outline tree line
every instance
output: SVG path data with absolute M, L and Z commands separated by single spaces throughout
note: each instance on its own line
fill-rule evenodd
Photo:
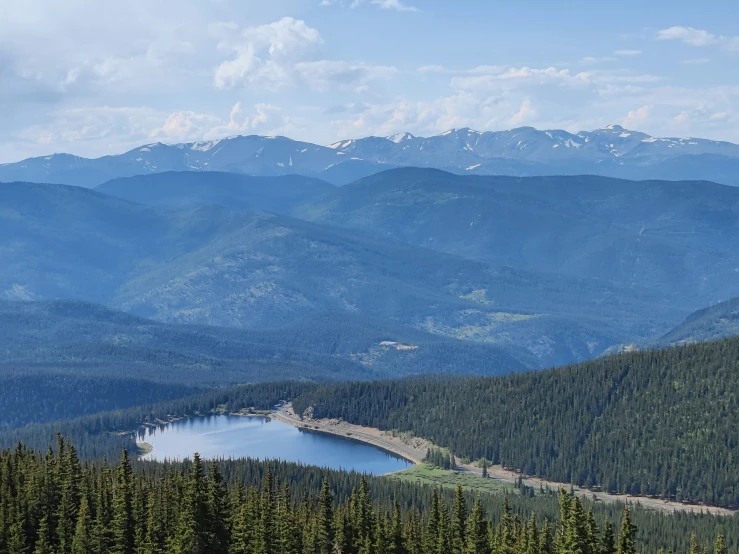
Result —
M 85 375 L 83 369 L 77 367 L 75 375 L 57 370 L 40 370 L 21 368 L 0 368 L 0 405 L 3 409 L 0 413 L 0 429 L 18 428 L 31 424 L 70 419 L 85 415 L 166 401 L 193 395 L 206 389 L 174 383 L 167 384 L 140 379 L 131 379 Z
M 157 466 L 157 471 L 135 470 L 125 450 L 117 465 L 81 463 L 73 445 L 59 436 L 57 449 L 41 456 L 22 446 L 0 452 L 0 554 L 427 554 L 635 554 L 639 551 L 639 538 L 628 507 L 623 512 L 618 530 L 608 521 L 599 526 L 593 511 L 586 510 L 582 502 L 561 490 L 558 515 L 550 520 L 533 514 L 525 520 L 514 513 L 506 498 L 497 521 L 489 517 L 479 496 L 471 502 L 459 486 L 449 501 L 433 489 L 426 509 L 403 509 L 397 499 L 377 501 L 366 478 L 362 478 L 343 502 L 336 499 L 329 480 L 324 480 L 317 492 L 296 497 L 289 481 L 283 481 L 266 463 L 260 484 L 229 483 L 217 462 L 206 464 L 196 454 L 188 465 Z M 693 534 L 682 550 L 690 554 L 705 554 L 710 551 Z M 714 554 L 728 554 L 727 542 L 720 534 L 711 549 Z
M 735 471 L 739 441 L 739 345 L 738 338 L 656 351 L 626 353 L 553 370 L 502 377 L 439 380 L 419 378 L 393 382 L 353 383 L 308 391 L 293 402 L 298 414 L 311 406 L 315 417 L 342 418 L 352 423 L 412 433 L 451 450 L 460 457 L 478 460 L 483 458 L 529 475 L 615 493 L 656 496 L 679 501 L 701 502 L 728 507 L 739 506 L 739 472 Z
M 454 454 L 446 450 L 436 447 L 429 447 L 424 458 L 425 463 L 434 467 L 446 470 L 455 470 L 457 466 Z
M 140 430 L 143 425 L 151 425 L 178 418 L 221 411 L 225 412 L 251 408 L 258 410 L 269 410 L 281 401 L 293 398 L 313 388 L 316 384 L 293 381 L 283 381 L 216 389 L 168 401 L 87 415 L 73 419 L 30 425 L 24 427 L 0 431 L 0 448 L 11 448 L 20 442 L 34 450 L 42 451 L 54 444 L 58 433 L 68 437 L 77 445 L 79 455 L 84 459 L 116 459 L 123 448 L 131 452 L 136 452 L 136 430 Z

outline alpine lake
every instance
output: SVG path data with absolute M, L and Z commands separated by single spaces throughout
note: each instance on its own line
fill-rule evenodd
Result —
M 225 415 L 213 415 L 176 421 L 139 433 L 138 440 L 151 446 L 152 450 L 141 457 L 142 460 L 183 460 L 197 453 L 204 459 L 226 459 L 249 458 L 265 460 L 278 460 L 376 475 L 382 475 L 402 470 L 412 466 L 411 462 L 372 445 L 330 434 L 300 429 L 279 421 L 264 417 L 248 417 Z

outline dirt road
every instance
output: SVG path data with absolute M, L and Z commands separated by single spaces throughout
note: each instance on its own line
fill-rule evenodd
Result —
M 416 464 L 421 463 L 431 442 L 423 439 L 397 436 L 374 428 L 358 426 L 339 420 L 303 420 L 294 412 L 291 404 L 287 404 L 271 414 L 272 418 L 297 427 L 341 436 L 361 441 L 373 445 L 404 458 Z M 670 513 L 680 512 L 701 513 L 709 513 L 714 515 L 731 516 L 739 512 L 716 507 L 686 504 L 653 498 L 611 494 L 574 487 L 574 493 L 578 496 L 602 502 L 619 502 L 639 505 L 644 508 Z M 499 466 L 488 467 L 488 477 L 509 483 L 515 483 L 520 478 L 519 474 Z M 533 477 L 523 477 L 523 484 L 536 489 L 542 487 L 557 490 L 562 487 L 568 490 L 572 487 L 568 484 L 548 481 Z M 459 470 L 482 475 L 482 469 L 469 464 L 463 464 L 458 460 Z
M 427 449 L 430 443 L 422 439 L 412 439 L 406 442 L 401 438 L 374 428 L 364 427 L 334 420 L 303 420 L 294 413 L 291 404 L 286 404 L 272 414 L 272 418 L 297 427 L 337 435 L 367 443 L 397 455 L 415 464 L 420 464 L 426 454 Z

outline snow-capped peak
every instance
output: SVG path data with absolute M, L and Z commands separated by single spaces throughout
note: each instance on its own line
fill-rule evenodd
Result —
M 611 131 L 614 133 L 622 133 L 626 131 L 622 126 L 615 124 L 612 124 L 608 125 L 601 130 L 606 131 Z
M 192 144 L 190 148 L 192 150 L 206 152 L 210 150 L 219 144 L 222 140 L 213 140 L 211 141 L 197 142 Z
M 406 132 L 404 133 L 400 133 L 385 137 L 389 140 L 398 144 L 405 141 L 414 139 L 416 137 L 410 133 Z
M 349 140 L 345 141 L 341 141 L 331 144 L 327 146 L 328 148 L 336 150 L 341 148 L 345 148 L 353 144 L 355 140 Z

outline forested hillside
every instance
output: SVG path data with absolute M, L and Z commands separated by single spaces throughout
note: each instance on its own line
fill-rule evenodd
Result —
M 85 414 L 163 401 L 191 394 L 200 388 L 291 379 L 321 382 L 391 378 L 427 373 L 505 374 L 525 368 L 520 362 L 495 345 L 453 339 L 421 331 L 391 322 L 384 322 L 348 313 L 328 313 L 309 317 L 280 329 L 251 330 L 165 324 L 89 303 L 70 301 L 0 302 L 0 406 L 0 427 L 72 418 Z
M 268 465 L 251 462 L 205 464 L 197 455 L 186 466 L 153 464 L 134 469 L 126 451 L 117 464 L 82 465 L 73 446 L 60 437 L 57 452 L 41 456 L 20 446 L 13 451 L 0 451 L 0 551 L 6 553 L 135 554 L 328 554 L 336 552 L 347 554 L 491 554 L 501 552 L 516 554 L 631 554 L 677 544 L 696 553 L 703 546 L 695 534 L 688 540 L 686 529 L 678 536 L 661 536 L 670 526 L 669 518 L 661 516 L 662 529 L 651 529 L 644 543 L 627 509 L 614 529 L 613 520 L 587 511 L 580 500 L 561 493 L 558 514 L 553 517 L 532 514 L 524 519 L 513 511 L 508 500 L 498 503 L 496 519 L 490 520 L 482 497 L 472 499 L 459 488 L 453 497 L 410 486 L 393 493 L 381 486 L 379 495 L 374 494 L 367 479 L 327 471 L 318 492 L 315 485 L 322 472 L 278 463 L 276 473 Z M 726 554 L 732 543 L 720 534 L 715 538 L 712 554 Z M 346 490 L 334 492 L 342 483 L 353 487 L 347 498 Z M 704 533 L 711 524 L 694 519 Z
M 457 339 L 493 343 L 527 367 L 549 367 L 596 356 L 612 346 L 663 333 L 687 315 L 687 309 L 673 302 L 671 295 L 634 285 L 492 266 L 485 263 L 332 226 L 315 224 L 275 214 L 238 212 L 212 205 L 179 212 L 137 204 L 78 187 L 23 183 L 0 184 L 0 235 L 11 238 L 0 252 L 0 297 L 15 300 L 82 300 L 103 304 L 164 322 L 262 329 L 288 326 L 304 318 L 338 312 L 387 322 Z
M 739 475 L 736 470 L 739 429 L 739 338 L 666 350 L 628 353 L 554 370 L 499 378 L 445 381 L 409 380 L 398 383 L 356 383 L 308 392 L 293 403 L 299 414 L 312 405 L 315 417 L 340 417 L 357 424 L 407 431 L 453 450 L 457 455 L 474 459 L 484 458 L 531 475 L 539 475 L 554 480 L 615 492 L 648 495 L 725 506 L 739 506 Z
M 394 377 L 423 373 L 447 373 L 503 374 L 522 369 L 522 364 L 494 345 L 460 341 L 399 325 L 341 312 L 310 316 L 278 329 L 242 329 L 166 324 L 83 302 L 0 302 L 0 368 L 11 366 L 57 367 L 67 373 L 143 378 L 170 383 L 219 385 L 285 379 L 340 380 Z
M 243 409 L 270 410 L 280 401 L 292 399 L 316 387 L 314 383 L 294 381 L 270 382 L 225 388 L 217 388 L 193 395 L 155 403 L 135 405 L 129 408 L 90 414 L 72 419 L 28 425 L 20 428 L 0 430 L 0 448 L 10 449 L 21 443 L 34 450 L 43 451 L 55 443 L 57 435 L 62 434 L 74 442 L 80 457 L 90 460 L 115 459 L 124 448 L 133 453 L 136 449 L 137 432 L 142 432 L 145 425 L 155 425 L 171 419 L 215 413 L 225 411 L 239 411 Z
M 192 395 L 199 391 L 197 387 L 180 384 L 169 384 L 142 379 L 120 378 L 111 375 L 102 377 L 90 374 L 76 367 L 71 373 L 54 370 L 45 371 L 27 367 L 17 368 L 1 367 L 0 374 L 0 429 L 20 427 L 30 424 L 54 421 L 107 411 L 125 409 L 133 406 L 156 403 Z
M 686 318 L 684 322 L 673 329 L 662 337 L 659 342 L 664 345 L 715 340 L 736 335 L 739 335 L 739 298 L 734 298 L 695 312 Z
M 681 295 L 681 305 L 709 304 L 739 294 L 734 271 L 739 262 L 738 188 L 697 181 L 627 181 L 594 176 L 504 177 L 462 176 L 431 169 L 403 168 L 374 175 L 335 190 L 297 210 L 297 216 L 318 222 L 354 228 L 371 234 L 499 265 L 632 284 Z

